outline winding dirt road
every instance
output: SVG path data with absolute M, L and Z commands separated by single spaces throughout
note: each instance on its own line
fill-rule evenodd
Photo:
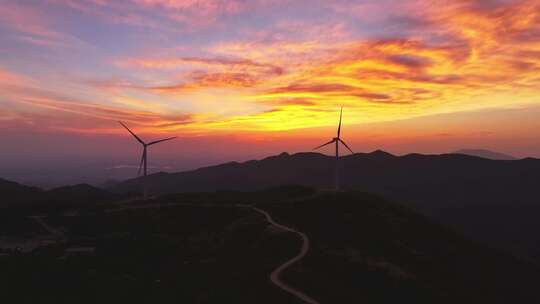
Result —
M 31 218 L 37 222 L 40 225 L 50 234 L 57 237 L 61 237 L 60 238 L 64 236 L 63 232 L 60 231 L 54 228 L 47 224 L 44 220 L 45 216 L 30 216 L 30 218 Z
M 281 273 L 292 265 L 296 263 L 302 259 L 306 255 L 309 250 L 310 246 L 309 239 L 305 234 L 292 228 L 283 225 L 278 223 L 273 219 L 269 213 L 259 208 L 248 205 L 236 205 L 242 207 L 249 208 L 265 216 L 266 220 L 272 225 L 282 230 L 294 233 L 300 236 L 302 240 L 302 246 L 300 252 L 295 256 L 281 265 L 273 271 L 270 275 L 270 279 L 276 286 L 285 291 L 293 295 L 306 303 L 313 304 L 319 304 L 319 302 L 312 298 L 308 296 L 304 293 L 290 286 L 283 282 L 280 278 Z

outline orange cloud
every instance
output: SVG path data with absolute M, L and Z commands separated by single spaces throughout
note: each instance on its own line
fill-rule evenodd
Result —
M 184 57 L 178 57 L 180 58 L 162 59 L 130 59 L 118 63 L 120 66 L 124 65 L 147 68 L 160 69 L 176 69 L 188 66 L 195 67 L 218 68 L 224 68 L 228 70 L 243 71 L 255 71 L 278 75 L 284 72 L 281 67 L 270 64 L 255 62 L 251 60 L 247 59 L 214 58 Z
M 7 85 L 14 85 L 25 82 L 28 80 L 25 77 L 15 74 L 7 70 L 3 69 L 0 68 L 0 84 L 4 86 Z
M 247 59 L 219 58 L 180 57 L 171 59 L 128 59 L 117 63 L 121 66 L 138 67 L 149 69 L 179 70 L 187 68 L 193 69 L 180 74 L 181 82 L 169 85 L 159 85 L 147 87 L 146 88 L 133 86 L 128 84 L 129 87 L 137 89 L 147 89 L 159 93 L 173 93 L 186 92 L 212 88 L 226 88 L 233 89 L 254 87 L 264 81 L 268 79 L 280 76 L 285 73 L 283 68 L 276 65 L 258 62 Z M 125 86 L 126 82 L 119 82 L 117 86 Z
M 157 86 L 149 88 L 153 91 L 160 93 L 168 93 L 175 92 L 175 93 L 199 90 L 207 88 L 247 88 L 255 86 L 260 80 L 254 76 L 244 73 L 208 73 L 200 72 L 194 74 L 189 81 L 178 84 L 167 86 Z

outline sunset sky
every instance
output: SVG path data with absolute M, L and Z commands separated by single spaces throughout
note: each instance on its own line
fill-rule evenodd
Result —
M 138 146 L 116 121 L 121 119 L 147 139 L 179 135 L 177 140 L 155 148 L 155 156 L 185 160 L 198 159 L 197 165 L 228 159 L 239 160 L 287 151 L 306 151 L 334 136 L 340 105 L 344 107 L 344 136 L 355 151 L 365 152 L 381 148 L 399 154 L 412 152 L 439 153 L 464 148 L 486 148 L 521 156 L 540 156 L 540 1 L 472 0 L 432 1 L 346 0 L 243 0 L 60 0 L 22 1 L 0 0 L 0 135 L 2 139 L 2 162 L 69 157 L 116 157 L 122 153 L 137 164 Z

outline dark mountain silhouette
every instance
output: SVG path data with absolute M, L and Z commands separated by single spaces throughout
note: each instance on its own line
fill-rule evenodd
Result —
M 114 200 L 124 196 L 112 193 L 108 191 L 85 184 L 72 185 L 60 187 L 45 191 L 38 188 L 25 186 L 20 184 L 2 179 L 0 182 L 0 192 L 3 198 L 0 208 L 9 209 L 10 212 L 24 212 L 31 210 L 35 212 L 42 211 L 47 212 L 54 211 L 59 211 L 75 207 L 80 207 Z
M 76 185 L 73 185 L 56 188 L 48 191 L 45 194 L 48 200 L 89 202 L 102 200 L 110 198 L 112 195 L 111 193 L 105 190 L 94 187 L 87 184 L 80 184 Z
M 115 187 L 121 181 L 113 179 L 108 179 L 100 185 L 99 186 L 100 188 L 107 189 Z
M 510 162 L 486 159 L 460 154 L 429 155 L 413 154 L 398 157 L 383 151 L 376 151 L 371 153 L 359 153 L 341 158 L 342 188 L 381 194 L 390 199 L 404 203 L 444 223 L 449 224 L 463 231 L 470 237 L 488 242 L 492 245 L 511 250 L 516 253 L 540 260 L 540 236 L 535 232 L 540 230 L 540 223 L 534 216 L 540 214 L 540 204 L 538 198 L 538 185 L 540 181 L 540 160 L 529 158 Z M 300 153 L 292 155 L 283 153 L 276 156 L 239 163 L 235 162 L 178 173 L 157 173 L 146 177 L 148 192 L 157 194 L 198 191 L 235 190 L 256 190 L 286 184 L 295 184 L 323 188 L 333 187 L 334 158 L 316 153 Z M 111 189 L 118 192 L 139 191 L 142 185 L 142 178 L 124 181 Z
M 12 181 L 5 180 L 0 178 L 0 192 L 3 198 L 0 204 L 0 208 L 3 207 L 36 198 L 44 192 L 40 189 L 35 187 L 26 186 Z
M 461 154 L 480 157 L 483 158 L 495 160 L 514 160 L 518 159 L 514 157 L 509 155 L 488 150 L 482 149 L 462 149 L 451 153 L 456 154 Z
M 439 201 L 433 205 L 454 205 L 457 198 L 474 203 L 491 202 L 495 201 L 505 203 L 509 199 L 529 202 L 536 192 L 536 183 L 540 177 L 540 160 L 530 158 L 512 162 L 489 160 L 466 155 L 454 154 L 432 155 L 411 154 L 399 157 L 382 151 L 376 151 L 371 153 L 359 153 L 343 157 L 341 161 L 343 182 L 347 189 L 360 189 L 372 192 L 395 193 L 411 192 L 420 194 L 436 192 Z M 300 153 L 292 155 L 283 153 L 266 159 L 249 161 L 242 163 L 234 162 L 177 173 L 158 173 L 150 175 L 145 179 L 150 193 L 157 194 L 184 192 L 227 190 L 256 190 L 286 184 L 294 184 L 326 188 L 332 187 L 335 158 L 317 153 Z M 117 192 L 140 191 L 143 178 L 136 178 L 118 184 L 110 189 Z

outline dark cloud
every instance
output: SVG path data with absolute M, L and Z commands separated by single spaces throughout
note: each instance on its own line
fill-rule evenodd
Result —
M 392 63 L 415 69 L 420 68 L 424 68 L 429 66 L 433 63 L 432 62 L 429 58 L 422 57 L 409 55 L 394 55 L 386 57 L 386 60 Z
M 368 69 L 362 69 L 357 72 L 354 77 L 359 80 L 368 79 L 391 80 L 397 80 L 415 82 L 424 83 L 447 84 L 466 84 L 469 79 L 464 76 L 459 75 L 455 74 L 443 75 L 434 75 L 427 73 L 421 72 L 417 73 L 409 72 L 398 72 L 382 70 Z
M 530 70 L 534 68 L 537 68 L 537 64 L 533 62 L 529 61 L 521 60 L 512 60 L 508 63 L 515 69 L 519 71 L 528 70 Z
M 317 93 L 329 96 L 346 96 L 357 97 L 371 102 L 380 103 L 395 103 L 391 95 L 373 92 L 366 89 L 348 85 L 338 84 L 316 84 L 304 83 L 302 84 L 294 84 L 284 87 L 280 87 L 269 91 L 269 93 Z
M 352 86 L 340 84 L 324 84 L 302 83 L 295 83 L 297 84 L 292 84 L 284 87 L 280 87 L 270 90 L 269 93 L 275 93 L 298 92 L 306 92 L 327 93 L 351 92 L 353 91 L 361 89 Z
M 513 4 L 516 1 L 512 0 L 459 0 L 462 2 L 471 10 L 481 13 L 492 13 L 497 10 Z
M 367 93 L 362 93 L 354 94 L 355 96 L 362 97 L 369 100 L 376 101 L 390 101 L 392 98 L 392 96 L 385 94 L 372 93 L 368 93 L 366 92 Z
M 386 22 L 392 25 L 392 27 L 400 28 L 401 30 L 406 29 L 417 29 L 427 27 L 432 25 L 433 23 L 432 21 L 420 16 L 408 15 L 392 15 L 386 19 Z

